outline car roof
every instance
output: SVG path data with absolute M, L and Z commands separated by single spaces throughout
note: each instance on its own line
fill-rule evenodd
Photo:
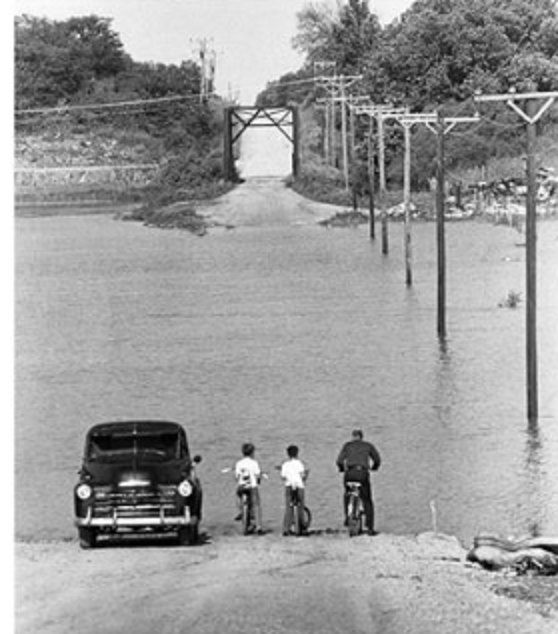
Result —
M 170 421 L 150 420 L 129 420 L 127 421 L 122 421 L 98 423 L 90 428 L 88 432 L 88 436 L 111 434 L 136 434 L 167 433 L 178 432 L 183 429 L 182 425 L 178 423 Z

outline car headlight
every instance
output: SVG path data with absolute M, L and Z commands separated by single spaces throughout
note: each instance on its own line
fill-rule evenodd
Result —
M 90 498 L 92 494 L 92 489 L 88 484 L 82 483 L 77 487 L 76 492 L 77 496 L 82 500 L 86 500 Z
M 185 497 L 189 497 L 192 493 L 193 489 L 192 484 L 187 480 L 183 480 L 178 486 L 178 491 L 181 496 Z

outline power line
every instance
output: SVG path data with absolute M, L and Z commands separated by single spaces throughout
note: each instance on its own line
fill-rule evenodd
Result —
M 178 95 L 166 97 L 147 99 L 116 102 L 95 104 L 82 104 L 61 106 L 57 107 L 41 108 L 15 109 L 14 115 L 29 114 L 44 114 L 57 112 L 62 113 L 79 110 L 86 110 L 106 108 L 113 108 L 138 105 L 176 101 L 194 99 L 199 99 L 200 94 L 192 94 L 188 95 Z
M 312 77 L 297 80 L 287 81 L 286 82 L 278 80 L 267 84 L 267 88 L 281 86 L 285 86 L 301 84 L 306 83 L 315 82 L 316 78 Z
M 522 123 L 516 124 L 510 124 L 512 123 L 507 124 L 491 119 L 485 115 L 480 115 L 481 122 L 490 125 L 504 129 L 516 129 L 522 127 L 523 125 Z

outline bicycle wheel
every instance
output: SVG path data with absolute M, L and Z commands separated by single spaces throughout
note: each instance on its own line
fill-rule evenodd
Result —
M 299 512 L 299 507 L 296 502 L 292 504 L 292 521 L 291 530 L 295 535 L 299 535 L 302 533 L 303 529 L 301 521 L 302 520 L 301 516 Z
M 312 515 L 310 510 L 308 507 L 304 506 L 303 513 L 303 528 L 304 530 L 308 530 L 311 524 L 312 519 Z
M 292 508 L 292 514 L 293 522 L 292 520 L 291 531 L 297 535 L 301 535 L 307 532 L 309 527 L 311 523 L 312 516 L 309 508 L 305 506 L 302 509 L 302 513 L 299 506 L 295 504 Z
M 356 500 L 353 496 L 349 499 L 347 517 L 348 530 L 351 537 L 356 536 L 361 532 L 362 528 L 362 517 L 359 511 L 358 497 Z
M 247 535 L 251 533 L 253 529 L 252 524 L 252 504 L 250 498 L 250 493 L 243 495 L 242 516 L 242 520 L 243 534 Z

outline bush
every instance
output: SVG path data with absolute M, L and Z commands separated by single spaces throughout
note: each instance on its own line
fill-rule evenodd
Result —
M 299 176 L 294 180 L 291 176 L 287 181 L 287 185 L 300 194 L 315 201 L 329 203 L 339 205 L 345 205 L 350 204 L 352 200 L 350 192 L 346 191 L 342 172 L 332 167 L 316 162 L 310 162 L 301 168 Z

